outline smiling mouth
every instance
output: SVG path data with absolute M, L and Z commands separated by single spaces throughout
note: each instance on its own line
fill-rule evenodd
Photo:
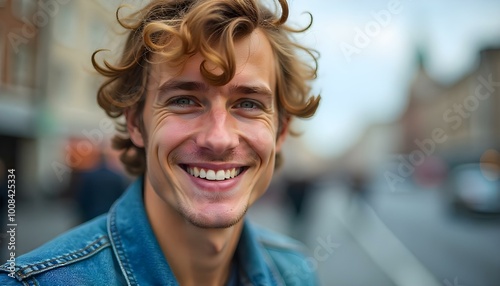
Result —
M 182 169 L 192 176 L 194 177 L 203 179 L 211 181 L 220 181 L 232 179 L 240 175 L 248 167 L 243 167 L 224 169 L 216 170 L 196 167 L 192 167 L 187 165 L 180 165 Z

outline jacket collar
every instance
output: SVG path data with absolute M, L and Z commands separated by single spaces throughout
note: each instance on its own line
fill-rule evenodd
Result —
M 170 267 L 163 254 L 154 234 L 146 214 L 143 199 L 143 178 L 139 177 L 127 190 L 111 209 L 108 218 L 108 231 L 115 255 L 119 263 L 121 270 L 129 285 L 178 285 Z M 268 255 L 259 242 L 257 235 L 249 222 L 245 221 L 236 252 L 237 263 L 240 270 L 240 278 L 252 285 L 279 285 L 280 280 L 275 267 Z
M 113 248 L 123 274 L 126 278 L 129 285 L 178 285 L 174 276 L 167 262 L 155 237 L 147 217 L 144 206 L 143 197 L 143 178 L 141 177 L 133 183 L 111 209 L 108 218 L 108 230 Z
M 244 272 L 240 275 L 242 281 L 246 282 L 245 285 L 284 285 L 284 284 L 274 263 L 269 255 L 262 245 L 256 231 L 246 219 L 243 228 L 237 248 L 236 253 L 237 262 L 240 268 L 240 272 Z

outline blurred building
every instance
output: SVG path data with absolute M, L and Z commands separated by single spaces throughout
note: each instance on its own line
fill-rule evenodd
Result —
M 410 87 L 408 107 L 401 120 L 403 133 L 402 144 L 399 151 L 405 154 L 410 154 L 416 150 L 420 150 L 428 156 L 438 156 L 442 158 L 450 165 L 471 162 L 478 162 L 484 152 L 490 149 L 500 150 L 500 49 L 496 48 L 481 50 L 477 67 L 466 76 L 451 85 L 443 85 L 429 77 L 425 70 L 425 59 L 422 53 L 419 54 L 419 69 Z
M 414 78 L 409 82 L 408 93 L 408 106 L 398 121 L 370 125 L 356 142 L 341 156 L 331 163 L 330 172 L 342 173 L 342 177 L 361 175 L 371 178 L 374 184 L 380 183 L 380 188 L 397 190 L 402 183 L 417 182 L 422 185 L 433 186 L 442 181 L 447 169 L 458 164 L 485 161 L 500 161 L 500 49 L 492 48 L 481 50 L 476 68 L 459 80 L 451 84 L 445 85 L 429 76 L 425 68 L 425 57 L 422 51 L 416 52 L 417 68 Z
M 110 48 L 115 55 L 119 53 L 117 41 L 112 41 L 118 30 L 108 28 L 116 24 L 114 9 L 117 5 L 116 1 L 91 0 L 87 1 L 52 0 L 43 1 L 23 0 L 2 0 L 0 4 L 0 104 L 0 154 L 7 166 L 16 168 L 19 180 L 18 185 L 25 184 L 22 193 L 27 196 L 36 196 L 40 191 L 55 192 L 64 187 L 69 177 L 69 166 L 76 161 L 68 156 L 71 147 L 64 138 L 88 138 L 93 145 L 80 146 L 79 155 L 84 158 L 90 148 L 97 148 L 108 137 L 112 135 L 113 128 L 111 123 L 97 105 L 95 97 L 100 81 L 90 62 L 92 52 L 100 48 Z
M 36 141 L 37 135 L 36 128 L 37 106 L 44 96 L 40 88 L 41 83 L 40 72 L 41 67 L 44 63 L 44 58 L 39 49 L 40 43 L 40 29 L 30 21 L 39 9 L 35 1 L 23 1 L 5 0 L 0 2 L 0 126 L 0 158 L 5 164 L 7 168 L 12 168 L 16 169 L 17 189 L 25 189 L 27 182 L 35 178 L 36 169 Z M 23 194 L 18 192 L 19 197 Z

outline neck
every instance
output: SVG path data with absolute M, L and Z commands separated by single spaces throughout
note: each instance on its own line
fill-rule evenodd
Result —
M 145 180 L 144 193 L 144 198 L 147 215 L 162 251 L 180 285 L 225 285 L 229 277 L 231 262 L 242 230 L 243 220 L 230 228 L 206 229 L 195 226 L 188 221 L 156 194 L 148 180 Z

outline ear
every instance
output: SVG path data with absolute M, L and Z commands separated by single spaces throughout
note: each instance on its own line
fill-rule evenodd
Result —
M 138 119 L 136 113 L 136 109 L 129 108 L 125 110 L 125 113 L 127 128 L 131 140 L 137 147 L 144 148 L 145 146 L 143 136 L 141 129 L 138 124 Z
M 281 128 L 279 128 L 279 133 L 277 137 L 276 146 L 276 152 L 280 152 L 283 144 L 287 136 L 291 119 L 289 118 L 291 117 L 286 117 L 281 124 Z

